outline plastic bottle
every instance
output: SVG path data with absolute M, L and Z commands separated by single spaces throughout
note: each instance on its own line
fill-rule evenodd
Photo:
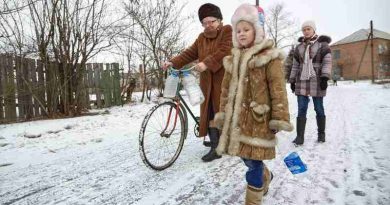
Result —
M 167 78 L 165 82 L 165 86 L 163 96 L 166 98 L 174 98 L 176 95 L 179 79 L 178 75 L 170 74 Z
M 286 165 L 292 174 L 296 175 L 307 171 L 307 166 L 303 162 L 299 156 L 296 152 L 293 152 L 288 155 L 288 156 L 284 158 L 284 161 Z
M 190 102 L 190 104 L 194 106 L 202 103 L 205 99 L 200 87 L 197 83 L 196 79 L 192 74 L 188 73 L 189 74 L 184 75 L 183 80 L 183 85 L 186 92 L 189 98 Z

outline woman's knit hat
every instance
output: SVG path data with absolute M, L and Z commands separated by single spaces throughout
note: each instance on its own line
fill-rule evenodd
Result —
M 206 3 L 201 6 L 198 11 L 199 20 L 202 22 L 203 19 L 207 17 L 214 17 L 221 20 L 223 19 L 222 16 L 221 12 L 219 7 L 215 5 L 210 3 Z
M 309 20 L 307 21 L 306 21 L 303 23 L 301 28 L 302 30 L 306 27 L 311 27 L 315 32 L 316 30 L 316 26 L 314 21 Z
M 264 24 L 264 22 L 260 22 L 259 14 L 259 10 L 255 6 L 248 4 L 243 4 L 237 8 L 232 17 L 231 21 L 233 28 L 233 46 L 237 48 L 242 48 L 242 45 L 240 45 L 237 39 L 237 34 L 236 36 L 237 28 L 236 30 L 237 25 L 240 21 L 244 21 L 248 22 L 252 24 L 255 30 L 255 39 L 254 43 L 256 44 L 262 42 L 265 36 L 263 24 Z

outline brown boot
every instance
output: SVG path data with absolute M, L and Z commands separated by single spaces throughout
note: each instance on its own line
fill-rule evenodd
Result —
M 268 193 L 269 185 L 273 178 L 273 175 L 265 165 L 264 163 L 263 177 L 263 181 L 264 195 L 266 195 Z
M 248 185 L 247 186 L 246 190 L 245 205 L 260 205 L 262 204 L 263 192 L 263 188 L 258 188 Z

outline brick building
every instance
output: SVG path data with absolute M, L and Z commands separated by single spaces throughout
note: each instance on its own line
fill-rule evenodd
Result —
M 361 60 L 370 30 L 368 29 L 360 29 L 352 34 L 330 45 L 332 51 L 333 63 L 333 74 L 334 78 L 350 79 L 366 79 L 370 79 L 372 75 L 371 64 L 371 42 L 369 42 L 359 71 L 358 70 L 359 64 Z M 381 79 L 390 78 L 390 34 L 379 30 L 374 29 L 373 33 L 374 63 L 374 75 L 375 79 Z

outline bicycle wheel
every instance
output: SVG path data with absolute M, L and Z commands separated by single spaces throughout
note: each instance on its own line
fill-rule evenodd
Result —
M 155 170 L 164 170 L 173 164 L 178 157 L 182 149 L 186 135 L 185 126 L 185 120 L 181 110 L 176 110 L 176 104 L 172 102 L 165 102 L 155 106 L 148 112 L 143 121 L 139 136 L 139 148 L 141 157 L 144 163 L 149 167 Z

